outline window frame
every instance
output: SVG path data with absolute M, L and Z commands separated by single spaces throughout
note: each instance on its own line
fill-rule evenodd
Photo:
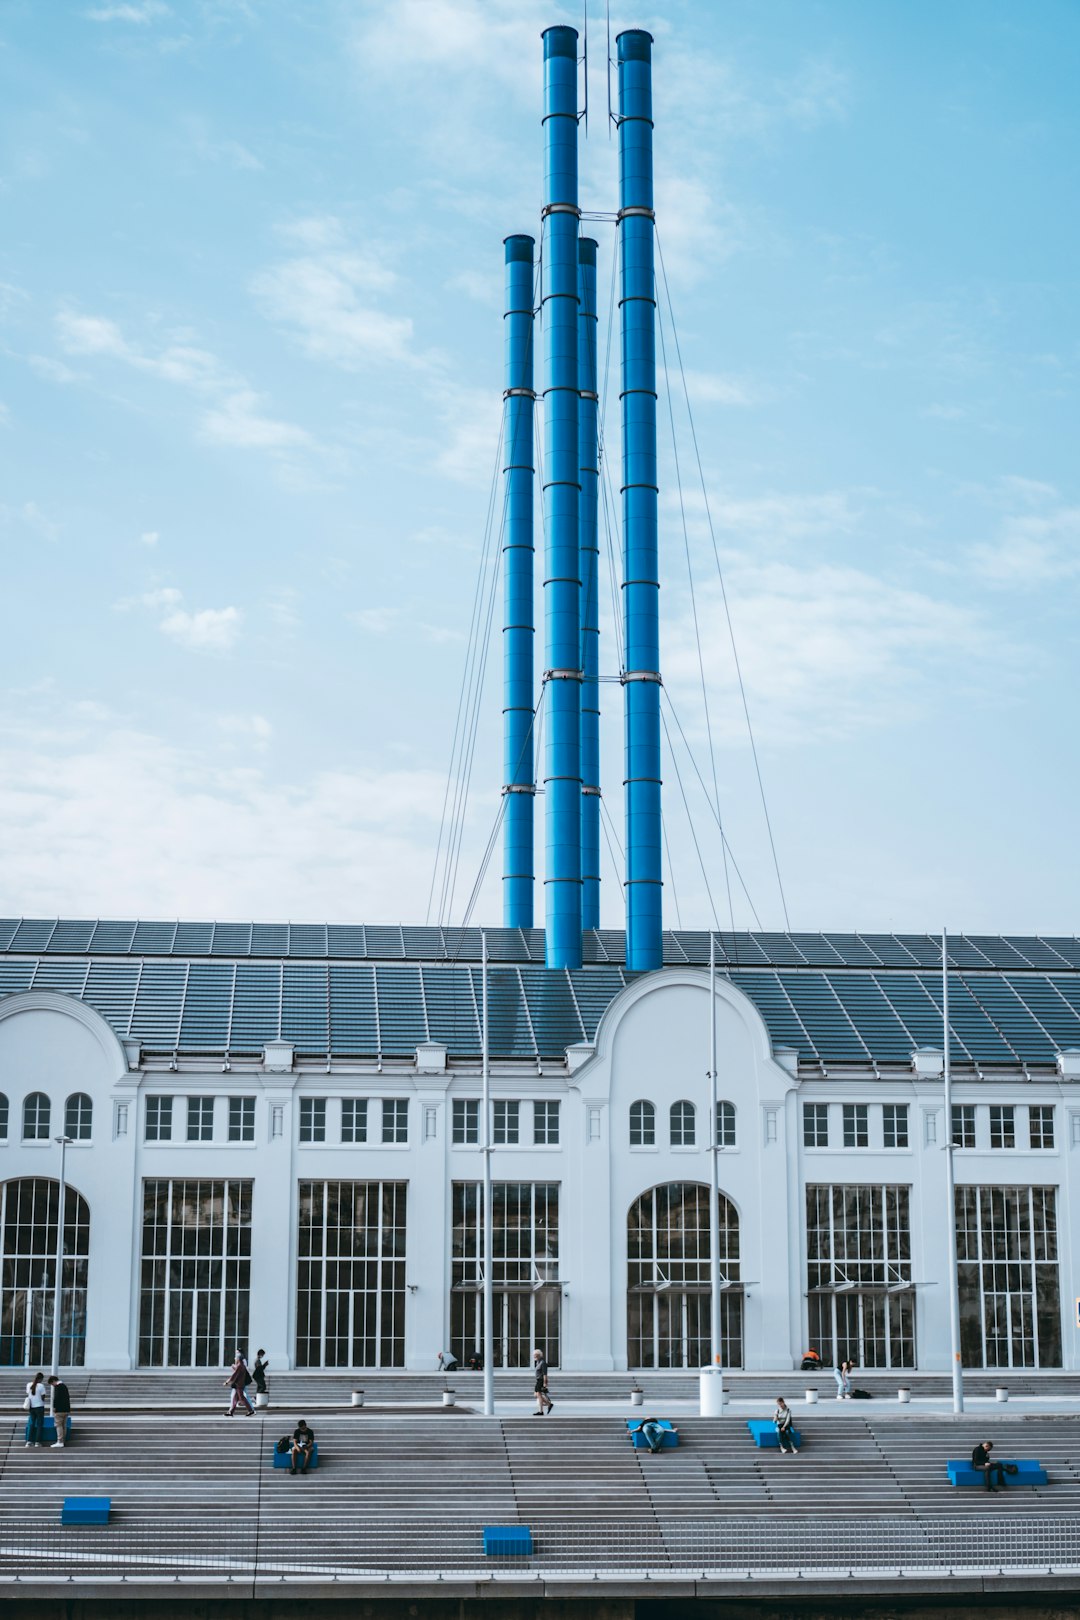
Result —
M 255 1141 L 256 1096 L 252 1095 L 236 1095 L 228 1097 L 227 1139 L 230 1144 L 240 1144 Z
M 804 1148 L 819 1149 L 827 1149 L 830 1145 L 830 1106 L 828 1102 L 803 1101 L 802 1135 Z
M 340 1140 L 343 1146 L 367 1145 L 369 1138 L 370 1118 L 369 1099 L 365 1097 L 349 1097 L 341 1099 L 341 1119 Z
M 383 1098 L 381 1105 L 381 1137 L 382 1145 L 407 1145 L 409 1118 L 408 1098 Z
M 656 1145 L 656 1105 L 647 1099 L 637 1099 L 630 1106 L 628 1113 L 629 1135 L 629 1145 L 631 1149 L 654 1149 Z M 641 1140 L 634 1140 L 637 1135 Z
M 214 1138 L 214 1099 L 212 1095 L 199 1094 L 187 1096 L 186 1134 L 185 1138 L 188 1143 L 205 1143 L 212 1142 Z M 206 1132 L 207 1116 L 209 1128 Z
M 887 1103 L 882 1105 L 882 1129 L 883 1149 L 890 1151 L 905 1150 L 910 1148 L 910 1108 L 908 1103 Z
M 672 1103 L 669 1110 L 669 1142 L 672 1149 L 696 1149 L 696 1107 L 689 1099 L 682 1098 Z
M 144 1142 L 149 1143 L 171 1142 L 173 1138 L 174 1108 L 175 1095 L 151 1093 L 147 1095 L 144 1119 Z
M 298 1131 L 298 1141 L 300 1145 L 323 1145 L 326 1141 L 327 1098 L 323 1096 L 302 1097 L 299 1100 Z
M 970 1103 L 960 1103 L 952 1102 L 952 1117 L 950 1121 L 950 1146 L 964 1150 L 974 1150 L 977 1145 L 976 1104 Z
M 727 1099 L 718 1099 L 716 1106 L 716 1145 L 718 1149 L 734 1149 L 737 1145 L 737 1134 L 736 1127 L 737 1115 L 735 1105 Z
M 559 1146 L 561 1142 L 561 1108 L 559 1099 L 533 1099 L 533 1146 Z
M 1015 1105 L 1001 1104 L 990 1104 L 988 1117 L 989 1123 L 989 1146 L 992 1151 L 1009 1151 L 1016 1149 L 1016 1114 Z
M 492 1105 L 492 1143 L 496 1146 L 520 1146 L 521 1107 L 519 1099 L 494 1099 Z
M 1056 1130 L 1055 1107 L 1053 1103 L 1046 1104 L 1030 1104 L 1028 1108 L 1028 1127 L 1029 1149 L 1033 1151 L 1054 1151 L 1056 1147 Z M 1038 1116 L 1038 1130 L 1036 1130 L 1036 1116 Z M 1036 1141 L 1037 1136 L 1042 1139 Z
M 480 1098 L 451 1098 L 451 1142 L 453 1146 L 471 1147 L 480 1145 Z
M 79 1091 L 71 1094 L 66 1098 L 64 1106 L 64 1134 L 73 1143 L 92 1141 L 93 1114 L 93 1100 L 87 1092 Z M 79 1110 L 77 1116 L 73 1121 L 72 1114 L 73 1105 Z

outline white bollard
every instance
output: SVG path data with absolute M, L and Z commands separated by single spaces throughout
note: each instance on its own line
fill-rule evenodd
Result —
M 456 1399 L 456 1392 L 448 1389 L 442 1393 L 442 1405 L 445 1407 L 454 1407 Z
M 640 1388 L 635 1388 L 630 1391 L 630 1403 L 632 1406 L 639 1407 L 643 1405 L 643 1392 Z
M 897 1393 L 898 1401 L 903 1404 L 909 1404 L 911 1399 L 911 1391 L 909 1387 L 899 1387 Z
M 255 1407 L 258 1409 L 267 1408 L 269 1404 L 269 1391 L 255 1393 Z
M 813 1388 L 807 1388 L 804 1393 L 805 1403 L 809 1405 L 819 1404 L 819 1393 L 817 1389 Z
M 704 1367 L 700 1370 L 699 1381 L 699 1415 L 703 1417 L 718 1417 L 723 1415 L 723 1408 L 728 1396 L 723 1386 L 723 1377 L 721 1369 L 713 1367 Z
M 351 1393 L 351 1405 L 355 1407 L 362 1407 L 364 1403 L 364 1390 L 354 1389 Z
M 1002 1403 L 1007 1402 L 1009 1398 L 1009 1392 L 1007 1387 L 997 1387 L 995 1390 L 995 1398 L 997 1402 Z

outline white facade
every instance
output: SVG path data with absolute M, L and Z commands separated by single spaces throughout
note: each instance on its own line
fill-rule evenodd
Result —
M 32 990 L 0 999 L 0 1090 L 8 1099 L 7 1139 L 0 1145 L 0 1181 L 55 1180 L 66 1101 L 84 1093 L 93 1105 L 88 1137 L 67 1147 L 67 1180 L 90 1212 L 83 1361 L 90 1368 L 126 1368 L 143 1363 L 152 1331 L 161 1331 L 160 1361 L 216 1365 L 234 1350 L 225 1321 L 193 1254 L 188 1282 L 178 1236 L 162 1266 L 171 1267 L 173 1352 L 165 1328 L 153 1329 L 145 1255 L 144 1188 L 152 1182 L 249 1187 L 251 1246 L 244 1344 L 264 1347 L 278 1368 L 297 1364 L 300 1209 L 320 1209 L 318 1243 L 337 1245 L 318 1275 L 335 1279 L 338 1342 L 357 1340 L 362 1311 L 371 1309 L 371 1334 L 392 1349 L 371 1359 L 429 1370 L 477 1295 L 468 1285 L 454 1287 L 455 1185 L 475 1184 L 482 1176 L 476 1144 L 455 1141 L 455 1106 L 479 1098 L 479 1068 L 428 1044 L 413 1061 L 299 1063 L 287 1043 L 273 1042 L 261 1060 L 145 1059 L 74 997 Z M 721 978 L 716 989 L 720 1097 L 731 1104 L 720 1187 L 738 1215 L 738 1264 L 724 1261 L 735 1313 L 741 1300 L 741 1364 L 750 1369 L 792 1368 L 835 1305 L 848 1324 L 882 1320 L 895 1326 L 878 1359 L 940 1371 L 949 1365 L 945 1222 L 945 1134 L 940 1074 L 923 1057 L 908 1075 L 800 1079 L 793 1052 L 773 1050 L 765 1024 L 750 999 Z M 592 1047 L 573 1047 L 562 1064 L 498 1062 L 492 1067 L 494 1107 L 515 1103 L 517 1141 L 498 1142 L 492 1159 L 495 1183 L 557 1189 L 558 1239 L 517 1258 L 507 1319 L 518 1323 L 515 1357 L 530 1333 L 529 1299 L 558 1322 L 558 1358 L 564 1366 L 597 1371 L 642 1364 L 641 1345 L 655 1327 L 661 1364 L 697 1364 L 701 1345 L 691 1328 L 702 1299 L 700 1266 L 669 1259 L 628 1262 L 628 1212 L 651 1188 L 710 1182 L 708 975 L 677 967 L 639 978 L 608 1007 Z M 980 1272 L 979 1321 L 968 1313 L 972 1334 L 993 1317 L 996 1348 L 982 1360 L 1080 1366 L 1073 1283 L 1080 1213 L 1073 1188 L 1080 1145 L 1080 1082 L 1066 1053 L 1057 1076 L 1034 1079 L 1020 1072 L 954 1079 L 954 1104 L 973 1108 L 974 1145 L 955 1152 L 957 1181 L 963 1187 L 1038 1189 L 1007 1207 L 1037 1224 L 1051 1209 L 1056 1235 L 1034 1227 L 1017 1239 L 1025 1257 L 1007 1280 L 987 1249 Z M 863 1269 L 840 1213 L 825 1285 L 812 1292 L 808 1274 L 807 1187 L 908 1189 L 900 1194 L 866 1192 L 862 1216 L 875 1226 L 878 1211 L 903 1209 L 902 1264 L 871 1274 L 875 1232 L 867 1232 Z M 310 1183 L 390 1183 L 407 1187 L 402 1255 L 385 1235 L 370 1240 L 388 1247 L 381 1259 L 357 1240 L 342 1238 Z M 31 1255 L 19 1279 L 10 1252 L 11 1221 L 5 1226 L 3 1358 L 44 1359 L 32 1325 L 51 1333 L 51 1258 Z M 334 1336 L 307 1289 L 320 1349 L 309 1331 L 306 1364 L 365 1365 L 322 1345 Z M 644 1101 L 655 1107 L 653 1138 L 631 1139 L 631 1107 Z M 821 1195 L 820 1209 L 855 1210 L 857 1193 Z M 395 1292 L 401 1331 L 392 1334 L 379 1288 Z M 34 1096 L 52 1104 L 46 1132 L 26 1140 L 24 1127 L 41 1128 Z M 635 1279 L 637 1339 L 628 1347 L 628 1286 Z M 346 1299 L 361 1274 L 372 1278 L 367 1302 Z M 366 1141 L 342 1142 L 342 1127 L 359 1132 L 366 1100 Z M 500 1134 L 513 1136 L 514 1109 L 497 1111 Z M 476 1116 L 458 1107 L 458 1135 L 469 1135 Z M 1046 1315 L 1051 1282 L 1056 1286 L 1057 1334 Z M 684 1136 L 693 1127 L 694 1141 L 672 1141 L 672 1104 Z M 902 1313 L 912 1332 L 909 1352 L 896 1325 Z M 248 1256 L 224 1258 L 234 1281 Z

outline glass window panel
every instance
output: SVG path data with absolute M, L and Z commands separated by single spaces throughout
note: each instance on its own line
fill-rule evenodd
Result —
M 93 1106 L 91 1098 L 87 1094 L 79 1092 L 68 1097 L 65 1107 L 65 1117 L 64 1134 L 74 1141 L 91 1140 Z M 6 1128 L 2 1134 L 6 1135 Z
M 173 1102 L 172 1096 L 149 1095 L 146 1099 L 145 1126 L 145 1138 L 147 1142 L 172 1140 L 172 1128 Z
M 1055 1147 L 1054 1105 L 1031 1105 L 1028 1110 L 1029 1124 L 1029 1145 L 1033 1150 L 1051 1150 Z
M 650 1101 L 638 1100 L 631 1105 L 629 1117 L 630 1147 L 651 1147 L 655 1145 L 656 1137 L 656 1108 Z
M 408 1099 L 382 1099 L 382 1140 L 384 1144 L 403 1144 L 408 1142 Z
M 26 1096 L 23 1107 L 23 1140 L 48 1140 L 50 1133 L 51 1104 L 49 1098 L 41 1092 L 33 1092 Z
M 230 1142 L 253 1142 L 255 1134 L 255 1097 L 229 1097 L 228 1130 L 228 1138 Z
M 353 1145 L 366 1143 L 368 1139 L 368 1098 L 344 1098 L 341 1104 L 341 1140 L 343 1144 Z
M 302 1097 L 300 1101 L 299 1126 L 299 1139 L 302 1144 L 322 1143 L 326 1141 L 326 1128 L 327 1098 Z
M 864 1148 L 869 1145 L 868 1104 L 842 1104 L 843 1122 L 843 1139 L 845 1148 Z
M 733 1104 L 726 1101 L 720 1101 L 717 1106 L 717 1146 L 721 1148 L 734 1148 L 736 1144 L 736 1112 Z
M 828 1129 L 828 1103 L 803 1103 L 803 1133 L 804 1147 L 825 1147 L 829 1146 Z
M 888 1149 L 908 1148 L 909 1144 L 908 1104 L 888 1104 L 883 1106 L 883 1146 Z
M 670 1106 L 670 1139 L 672 1147 L 690 1147 L 695 1145 L 696 1135 L 695 1110 L 693 1104 L 685 1100 L 680 1100 Z
M 990 1149 L 1010 1149 L 1015 1147 L 1015 1111 L 1012 1106 L 1002 1105 L 991 1105 L 989 1109 Z
M 456 1145 L 479 1145 L 480 1103 L 478 1099 L 454 1098 L 452 1104 L 452 1142 Z
M 533 1139 L 535 1145 L 558 1145 L 560 1138 L 560 1104 L 558 1100 L 545 1100 L 533 1102 Z
M 143 1366 L 224 1366 L 247 1344 L 250 1276 L 252 1181 L 164 1180 L 144 1181 L 141 1272 L 139 1362 Z

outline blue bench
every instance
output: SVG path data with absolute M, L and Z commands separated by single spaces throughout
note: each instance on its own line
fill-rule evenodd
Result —
M 678 1447 L 680 1443 L 680 1437 L 669 1420 L 656 1420 L 660 1428 L 664 1431 L 661 1442 L 661 1449 L 673 1449 Z M 632 1446 L 636 1449 L 648 1449 L 648 1442 L 640 1427 L 641 1420 L 627 1418 L 626 1422 Z
M 51 1414 L 46 1416 L 44 1424 L 44 1436 L 47 1444 L 54 1444 L 57 1439 L 55 1419 Z M 70 1439 L 73 1431 L 73 1420 L 70 1414 L 67 1419 L 66 1434 L 66 1439 Z
M 278 1452 L 275 1445 L 272 1455 L 273 1467 L 277 1469 L 289 1469 L 291 1465 L 291 1451 Z M 318 1442 L 315 1441 L 312 1448 L 312 1454 L 308 1462 L 306 1471 L 310 1471 L 318 1467 Z
M 994 1459 L 1017 1469 L 1016 1474 L 1005 1472 L 1004 1479 L 1007 1486 L 1025 1486 L 1044 1485 L 1048 1483 L 1047 1471 L 1034 1459 Z M 947 1462 L 947 1472 L 950 1483 L 954 1486 L 976 1486 L 985 1487 L 984 1471 L 975 1469 L 968 1460 L 954 1459 Z
M 483 1550 L 485 1556 L 527 1556 L 533 1553 L 533 1545 L 530 1527 L 520 1525 L 483 1527 Z
M 63 1502 L 60 1519 L 61 1525 L 108 1525 L 111 1508 L 111 1497 L 66 1497 Z
M 755 1446 L 759 1449 L 779 1449 L 779 1435 L 772 1420 L 747 1420 L 747 1426 Z M 796 1430 L 792 1429 L 790 1433 L 796 1447 L 801 1446 L 801 1434 Z

